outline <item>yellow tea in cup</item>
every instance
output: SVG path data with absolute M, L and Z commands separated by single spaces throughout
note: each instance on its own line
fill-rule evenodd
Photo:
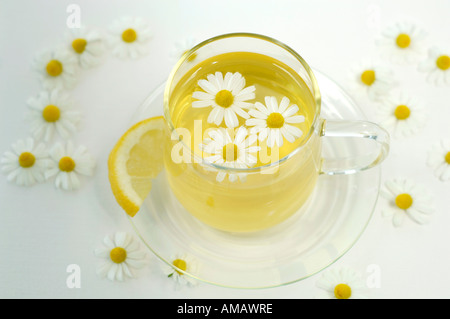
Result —
M 173 90 L 171 97 L 170 112 L 173 125 L 177 129 L 187 130 L 188 134 L 180 134 L 191 150 L 206 159 L 199 146 L 211 131 L 219 128 L 228 129 L 231 138 L 238 127 L 246 127 L 249 135 L 255 126 L 246 125 L 252 117 L 244 118 L 237 113 L 238 124 L 233 129 L 227 126 L 225 115 L 220 123 L 212 123 L 209 118 L 215 107 L 195 107 L 196 96 L 213 99 L 219 109 L 225 113 L 227 108 L 240 107 L 232 105 L 239 96 L 226 88 L 232 88 L 234 78 L 246 82 L 241 90 L 254 87 L 254 97 L 245 101 L 249 106 L 241 109 L 247 113 L 251 110 L 257 110 L 254 105 L 256 101 L 268 107 L 265 99 L 269 98 L 280 106 L 283 99 L 286 106 L 283 110 L 285 114 L 302 118 L 300 123 L 283 123 L 286 119 L 278 112 L 271 112 L 266 120 L 267 130 L 279 129 L 285 124 L 295 126 L 301 135 L 290 142 L 279 132 L 283 141 L 281 147 L 276 143 L 271 147 L 267 146 L 268 140 L 255 142 L 262 150 L 254 154 L 257 161 L 250 167 L 262 167 L 286 156 L 303 143 L 308 136 L 315 114 L 314 98 L 302 78 L 287 65 L 271 57 L 262 54 L 247 52 L 232 52 L 215 56 L 200 62 L 188 72 L 184 76 Z M 219 229 L 231 231 L 251 231 L 263 229 L 277 224 L 295 212 L 309 196 L 316 182 L 319 157 L 318 145 L 313 149 L 302 155 L 293 164 L 281 165 L 272 172 L 243 173 L 243 177 L 230 181 L 229 174 L 220 181 L 217 180 L 217 172 L 206 170 L 199 164 L 189 166 L 169 160 L 165 161 L 171 188 L 177 197 L 192 214 L 207 224 Z M 206 92 L 199 84 L 200 80 L 208 81 L 208 76 L 217 90 Z M 298 110 L 294 113 L 285 111 L 296 105 Z M 226 146 L 221 155 L 226 163 L 227 154 Z M 239 151 L 232 149 L 231 156 L 237 157 Z M 228 150 L 228 163 L 233 161 Z

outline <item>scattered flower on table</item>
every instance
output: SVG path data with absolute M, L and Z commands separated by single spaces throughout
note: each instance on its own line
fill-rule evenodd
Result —
M 258 134 L 259 141 L 267 141 L 267 145 L 272 148 L 276 145 L 280 148 L 283 144 L 284 139 L 291 143 L 303 135 L 301 129 L 291 124 L 297 124 L 305 121 L 305 116 L 297 114 L 299 110 L 298 106 L 294 104 L 290 105 L 290 101 L 287 97 L 283 97 L 279 105 L 277 99 L 272 96 L 265 96 L 265 105 L 259 102 L 255 102 L 255 107 L 248 112 L 253 117 L 246 120 L 246 125 L 251 127 L 250 132 L 254 134 Z
M 428 155 L 427 163 L 430 167 L 434 169 L 435 175 L 442 181 L 450 181 L 450 139 L 443 139 L 443 140 L 436 142 L 432 145 Z
M 411 22 L 406 21 L 404 22 L 398 22 L 384 29 L 379 37 L 376 41 L 376 44 L 381 48 L 384 55 L 393 62 L 401 64 L 406 63 L 416 63 L 425 54 L 426 50 L 423 49 L 427 46 L 425 45 L 426 32 L 416 24 Z
M 365 59 L 351 69 L 350 74 L 350 78 L 349 91 L 361 96 L 366 96 L 371 100 L 379 100 L 387 94 L 388 94 L 395 84 L 391 70 L 371 60 Z
M 394 137 L 408 137 L 420 132 L 427 122 L 428 116 L 428 111 L 417 98 L 401 93 L 391 94 L 385 97 L 378 107 L 377 111 L 380 119 L 380 125 L 389 130 Z
M 74 190 L 80 188 L 81 184 L 79 177 L 79 175 L 92 176 L 95 168 L 95 162 L 85 146 L 81 145 L 76 148 L 70 140 L 64 144 L 57 143 L 52 147 L 49 153 L 52 160 L 51 163 L 45 173 L 45 177 L 48 178 L 55 176 L 55 187 L 66 190 Z
M 206 162 L 211 163 L 231 169 L 244 169 L 254 166 L 257 162 L 256 153 L 259 151 L 260 147 L 256 145 L 257 137 L 255 134 L 249 134 L 248 130 L 242 126 L 237 129 L 234 138 L 226 128 L 219 128 L 215 130 L 209 131 L 208 136 L 200 146 L 201 151 L 205 153 L 204 158 Z M 222 170 L 217 173 L 216 181 L 222 182 L 228 174 L 229 182 L 236 182 L 238 178 L 242 181 L 245 181 L 246 173 L 236 173 L 226 172 Z M 215 170 L 212 167 L 207 170 Z
M 99 31 L 89 28 L 84 27 L 80 28 L 73 28 L 67 33 L 66 38 L 68 50 L 75 56 L 79 64 L 82 68 L 87 69 L 93 67 L 97 65 L 101 62 L 101 58 L 105 51 L 105 47 L 103 38 Z
M 249 116 L 245 110 L 250 108 L 254 105 L 248 101 L 255 98 L 255 86 L 251 86 L 245 87 L 246 82 L 244 77 L 238 72 L 235 73 L 227 72 L 224 77 L 220 71 L 213 74 L 208 74 L 206 79 L 199 80 L 198 85 L 206 92 L 196 91 L 192 94 L 193 98 L 199 100 L 192 103 L 192 107 L 199 108 L 211 107 L 213 108 L 208 117 L 207 122 L 212 123 L 219 126 L 224 121 L 227 127 L 233 128 L 239 125 L 238 115 L 247 120 Z
M 431 215 L 434 211 L 434 205 L 432 197 L 425 187 L 416 183 L 410 179 L 398 178 L 386 181 L 380 191 L 380 195 L 388 201 L 389 206 L 382 211 L 384 217 L 392 218 L 393 225 L 397 227 L 402 225 L 406 217 L 408 217 L 419 224 L 425 224 L 430 221 Z
M 9 182 L 13 182 L 20 186 L 30 186 L 36 183 L 40 183 L 45 181 L 45 170 L 49 164 L 48 153 L 46 147 L 43 143 L 36 143 L 33 138 L 28 138 L 24 139 L 21 139 L 11 145 L 12 151 L 6 151 L 1 159 L 0 158 L 1 169 L 3 173 L 7 174 L 7 179 Z
M 355 270 L 348 268 L 334 268 L 327 270 L 325 270 L 321 277 L 317 280 L 316 285 L 324 291 L 319 297 L 331 299 L 362 299 L 366 298 L 366 286 L 359 274 Z
M 427 58 L 419 64 L 419 71 L 423 72 L 427 74 L 427 81 L 437 85 L 450 84 L 450 49 L 445 50 L 436 46 L 434 46 L 429 49 Z
M 27 115 L 27 118 L 30 123 L 31 132 L 36 139 L 43 139 L 47 142 L 53 138 L 56 132 L 61 138 L 66 139 L 76 132 L 81 118 L 81 113 L 73 109 L 74 103 L 69 94 L 59 90 L 55 89 L 50 91 L 42 91 L 36 96 L 28 99 L 27 103 L 30 109 Z
M 162 270 L 164 274 L 168 277 L 173 279 L 177 284 L 182 285 L 190 285 L 192 286 L 197 284 L 198 280 L 194 278 L 198 272 L 198 261 L 194 258 L 186 254 L 178 254 L 171 257 L 170 264 L 164 263 L 162 265 Z
M 33 68 L 38 74 L 44 88 L 48 90 L 57 89 L 71 89 L 76 86 L 79 69 L 78 63 L 76 57 L 68 50 L 64 48 L 58 48 L 60 49 L 47 50 L 37 54 L 33 62 Z
M 112 54 L 120 58 L 130 58 L 134 59 L 146 55 L 149 51 L 149 42 L 152 36 L 152 33 L 149 25 L 145 19 L 137 17 L 138 18 L 130 17 L 124 17 L 114 21 L 109 28 L 108 42 L 112 49 Z
M 196 40 L 192 37 L 189 37 L 177 42 L 176 42 L 173 49 L 170 54 L 170 57 L 174 63 L 178 62 L 179 59 L 187 52 L 191 49 L 197 44 Z M 195 60 L 197 56 L 197 53 L 195 53 L 191 55 L 187 58 L 187 62 L 191 62 Z
M 112 281 L 122 281 L 128 278 L 134 278 L 133 270 L 141 268 L 145 265 L 146 261 L 145 262 L 146 253 L 140 249 L 139 242 L 131 235 L 125 232 L 117 232 L 112 236 L 105 236 L 103 242 L 104 246 L 100 248 L 95 249 L 94 253 L 96 256 L 104 259 L 103 263 L 97 268 L 97 274 L 103 278 L 105 277 Z

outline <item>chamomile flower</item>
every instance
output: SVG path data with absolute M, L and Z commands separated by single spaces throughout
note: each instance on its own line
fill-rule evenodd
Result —
M 396 63 L 414 63 L 420 58 L 424 52 L 424 48 L 425 46 L 424 41 L 426 34 L 424 30 L 414 23 L 408 22 L 399 22 L 392 25 L 383 30 L 376 42 L 383 50 L 383 53 L 392 61 Z
M 195 285 L 198 283 L 197 280 L 186 274 L 196 275 L 198 271 L 198 262 L 192 257 L 188 255 L 184 254 L 178 254 L 171 257 L 171 264 L 169 265 L 164 263 L 162 266 L 162 270 L 164 274 L 168 277 L 173 279 L 177 284 L 184 285 Z
M 394 83 L 391 71 L 388 69 L 372 61 L 364 60 L 360 63 L 352 68 L 350 76 L 350 88 L 352 92 L 368 96 L 372 100 L 378 100 L 389 92 L 392 88 Z
M 53 50 L 48 50 L 40 53 L 34 58 L 33 65 L 34 70 L 38 72 L 44 88 L 48 90 L 57 89 L 70 89 L 74 87 L 77 82 L 77 77 L 79 70 L 77 60 L 71 52 L 66 49 L 57 49 Z
M 405 137 L 413 135 L 419 132 L 424 126 L 427 120 L 427 110 L 416 98 L 407 96 L 403 94 L 396 95 L 389 95 L 383 100 L 378 109 L 378 115 L 380 119 L 380 124 L 391 132 L 395 137 Z
M 90 68 L 99 64 L 102 56 L 105 50 L 104 42 L 101 34 L 97 31 L 92 29 L 82 28 L 73 28 L 66 34 L 66 40 L 68 45 L 68 49 L 76 58 L 80 66 L 85 69 Z
M 394 226 L 401 226 L 407 216 L 419 224 L 425 224 L 430 220 L 430 216 L 434 210 L 432 197 L 430 196 L 425 187 L 422 186 L 409 179 L 393 179 L 385 182 L 380 191 L 380 195 L 384 197 L 388 202 L 389 206 L 383 210 L 383 215 L 392 219 Z
M 146 256 L 145 252 L 140 249 L 139 242 L 134 239 L 131 235 L 125 232 L 116 232 L 113 237 L 106 236 L 103 241 L 104 246 L 93 251 L 95 255 L 104 259 L 104 261 L 97 269 L 97 274 L 102 277 L 106 277 L 112 281 L 116 280 L 121 281 L 128 277 L 133 279 L 133 270 L 141 268 L 146 264 L 145 258 Z
M 175 43 L 174 47 L 170 55 L 171 58 L 174 63 L 178 61 L 185 53 L 195 46 L 197 42 L 196 42 L 194 38 L 190 37 L 187 38 L 182 40 Z M 194 61 L 198 55 L 195 53 L 186 58 L 189 63 L 190 62 Z
M 209 137 L 204 140 L 200 147 L 204 154 L 204 160 L 207 162 L 216 164 L 228 168 L 248 168 L 253 166 L 257 163 L 257 159 L 255 153 L 259 151 L 260 147 L 255 145 L 257 138 L 255 134 L 249 134 L 247 129 L 242 126 L 237 129 L 233 139 L 231 136 L 228 129 L 220 128 L 213 130 L 208 133 Z M 228 174 L 229 182 L 234 182 L 238 180 L 238 177 L 241 181 L 245 180 L 245 173 L 227 173 L 223 171 L 219 171 L 216 178 L 217 182 L 222 182 Z
M 298 106 L 294 104 L 290 105 L 290 101 L 287 97 L 283 97 L 279 105 L 276 98 L 267 96 L 265 99 L 266 106 L 259 102 L 255 102 L 255 108 L 250 110 L 249 113 L 252 117 L 246 121 L 246 125 L 251 127 L 251 133 L 258 134 L 259 141 L 263 141 L 267 140 L 267 145 L 272 148 L 275 144 L 280 147 L 283 145 L 284 138 L 285 139 L 292 144 L 297 138 L 301 137 L 303 133 L 300 128 L 299 128 L 291 124 L 298 124 L 304 122 L 305 116 L 297 114 L 299 110 Z
M 0 161 L 2 165 L 1 170 L 3 173 L 7 174 L 7 180 L 10 182 L 14 182 L 20 186 L 28 186 L 45 181 L 44 172 L 49 163 L 47 149 L 43 143 L 36 144 L 32 138 L 25 139 L 21 139 L 11 145 L 12 151 L 6 151 Z
M 429 49 L 427 58 L 419 64 L 419 71 L 423 72 L 428 74 L 427 79 L 428 81 L 437 85 L 450 84 L 450 50 L 444 50 L 435 46 Z
M 151 31 L 148 23 L 143 18 L 123 17 L 113 22 L 109 28 L 110 34 L 108 38 L 109 43 L 112 48 L 112 54 L 120 58 L 130 58 L 134 59 L 147 54 L 149 50 L 148 42 L 151 38 Z
M 355 271 L 351 269 L 347 268 L 342 268 L 338 269 L 332 269 L 325 271 L 316 283 L 317 287 L 323 289 L 324 294 L 319 297 L 333 299 L 359 299 L 366 298 L 365 293 L 366 287 L 364 283 L 359 274 Z
M 46 179 L 55 176 L 55 187 L 67 190 L 73 190 L 78 189 L 81 185 L 79 175 L 92 176 L 95 166 L 95 162 L 91 155 L 88 152 L 86 146 L 80 146 L 76 148 L 70 140 L 64 145 L 57 142 L 49 152 L 52 163 L 46 171 L 45 173 Z
M 436 176 L 440 178 L 441 181 L 450 181 L 450 139 L 444 139 L 433 144 L 429 153 L 427 161 L 428 166 L 432 167 Z
M 193 98 L 199 100 L 192 103 L 192 107 L 197 108 L 211 107 L 213 108 L 208 117 L 207 122 L 216 124 L 218 127 L 224 120 L 226 127 L 233 128 L 239 125 L 238 115 L 246 120 L 250 116 L 243 110 L 252 107 L 252 103 L 246 102 L 255 98 L 255 86 L 251 86 L 245 87 L 246 82 L 244 77 L 238 72 L 235 73 L 227 72 L 224 77 L 220 71 L 215 73 L 207 75 L 207 80 L 203 79 L 199 80 L 198 85 L 206 92 L 196 91 L 192 94 Z
M 72 134 L 76 132 L 79 121 L 80 122 L 81 116 L 78 111 L 73 110 L 73 102 L 68 94 L 55 89 L 51 91 L 43 91 L 36 96 L 28 99 L 27 103 L 30 109 L 27 115 L 27 119 L 29 120 L 31 132 L 37 140 L 42 138 L 47 142 L 51 140 L 56 132 L 61 137 L 65 139 L 69 138 Z

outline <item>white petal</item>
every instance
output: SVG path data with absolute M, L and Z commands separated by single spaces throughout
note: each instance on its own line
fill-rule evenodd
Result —
M 280 103 L 278 111 L 283 115 L 283 112 L 288 108 L 290 101 L 287 97 L 283 97 Z
M 192 107 L 195 108 L 202 108 L 212 106 L 214 104 L 213 101 L 209 100 L 202 100 L 198 101 L 193 101 L 192 103 Z
M 393 218 L 393 222 L 394 226 L 398 227 L 402 225 L 405 219 L 406 213 L 405 211 L 400 210 L 396 210 L 394 213 Z
M 292 135 L 297 138 L 301 137 L 303 133 L 299 128 L 288 124 L 285 124 L 284 127 L 286 127 L 287 131 Z
M 216 123 L 216 119 L 220 112 L 221 107 L 213 107 L 212 111 L 209 114 L 207 121 L 209 123 Z M 220 119 L 220 122 L 222 122 L 222 119 Z
M 205 91 L 210 94 L 214 96 L 218 93 L 219 90 L 212 84 L 209 81 L 202 79 L 198 81 L 198 85 Z
M 225 123 L 227 127 L 232 128 L 236 127 L 240 124 L 239 123 L 238 119 L 234 111 L 228 108 L 225 110 L 224 119 L 225 117 Z
M 234 112 L 240 116 L 245 119 L 248 119 L 250 117 L 248 113 L 243 110 L 239 107 L 235 105 L 234 105 L 230 107 Z
M 283 113 L 282 114 L 283 117 L 286 118 L 290 117 L 298 112 L 299 109 L 297 105 L 294 104 L 292 105 Z
M 285 118 L 285 122 L 288 123 L 301 123 L 305 121 L 305 117 L 302 115 L 294 115 L 296 116 L 292 116 Z
M 411 207 L 407 210 L 408 216 L 409 216 L 415 221 L 420 224 L 425 224 L 429 222 L 430 220 L 430 216 L 419 211 Z
M 260 111 L 255 109 L 251 109 L 248 113 L 250 115 L 258 119 L 264 120 L 264 121 L 266 120 L 268 116 Z
M 255 108 L 260 112 L 266 116 L 263 118 L 267 118 L 270 114 L 269 110 L 268 112 L 267 106 L 266 108 L 262 103 L 258 102 L 255 103 Z
M 216 97 L 214 95 L 207 93 L 199 91 L 195 91 L 192 95 L 193 98 L 201 100 L 212 100 Z

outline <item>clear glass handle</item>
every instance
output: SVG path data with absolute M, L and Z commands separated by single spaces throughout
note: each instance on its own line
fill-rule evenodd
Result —
M 321 164 L 320 173 L 328 175 L 349 174 L 353 174 L 373 167 L 379 164 L 385 159 L 389 152 L 389 136 L 388 132 L 378 125 L 372 122 L 362 121 L 328 120 L 323 120 L 321 132 L 320 136 L 330 138 L 323 141 L 330 143 L 328 149 L 324 144 L 323 148 L 332 150 L 330 155 L 324 155 Z

